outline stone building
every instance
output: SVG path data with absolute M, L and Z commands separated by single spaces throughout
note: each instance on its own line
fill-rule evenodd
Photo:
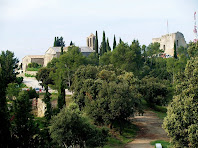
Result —
M 159 38 L 154 38 L 152 39 L 152 43 L 156 42 L 160 43 L 160 49 L 163 50 L 165 54 L 169 55 L 174 56 L 174 44 L 176 45 L 176 49 L 177 51 L 178 47 L 183 46 L 183 47 L 187 47 L 187 46 L 184 36 L 181 32 L 177 32 L 175 33 L 174 33 L 163 35 Z
M 95 38 L 96 38 L 94 34 L 92 32 L 91 34 L 88 38 L 87 36 L 87 47 L 92 48 L 90 49 L 94 50 L 95 44 Z
M 45 53 L 45 55 L 34 55 L 26 56 L 22 59 L 23 67 L 23 71 L 25 72 L 27 68 L 28 64 L 34 62 L 42 65 L 43 66 L 47 66 L 48 63 L 54 58 L 58 58 L 60 56 L 61 52 L 61 47 L 50 47 Z M 79 51 L 85 56 L 87 56 L 91 53 L 95 52 L 95 50 L 93 50 L 95 43 L 95 36 L 96 35 L 92 34 L 88 37 L 87 38 L 87 47 L 79 47 Z M 63 51 L 65 52 L 69 51 L 68 50 L 69 45 L 68 47 L 63 47 Z
M 44 59 L 44 66 L 47 66 L 47 62 L 48 63 L 54 58 L 58 58 L 60 56 L 61 52 L 61 47 L 51 47 L 45 52 Z M 67 52 L 68 48 L 69 47 L 63 47 L 63 51 L 66 52 Z
M 28 55 L 26 56 L 22 59 L 22 61 L 23 65 L 22 63 L 23 67 L 22 65 L 23 72 L 25 72 L 27 68 L 29 63 L 34 63 L 32 62 L 37 63 L 43 66 L 44 64 L 44 55 Z

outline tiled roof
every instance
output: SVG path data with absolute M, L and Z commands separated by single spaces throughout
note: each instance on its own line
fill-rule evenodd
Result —
M 79 47 L 80 52 L 83 52 L 81 53 L 86 52 L 94 52 L 96 51 L 88 47 Z

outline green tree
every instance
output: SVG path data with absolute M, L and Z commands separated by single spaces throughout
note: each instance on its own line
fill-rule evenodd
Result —
M 32 109 L 32 104 L 30 100 L 29 95 L 27 91 L 22 91 L 14 102 L 14 117 L 12 121 L 13 126 L 12 127 L 12 137 L 15 147 L 20 147 L 24 148 L 29 147 L 34 145 L 35 143 L 36 138 L 35 138 L 37 133 L 38 133 L 36 125 L 34 121 L 33 116 L 31 113 Z
M 107 52 L 106 46 L 106 42 L 105 31 L 103 31 L 103 39 L 101 45 L 100 52 L 100 56 L 101 56 L 106 52 Z
M 74 45 L 72 41 L 70 42 L 70 46 Z
M 108 132 L 106 129 L 102 128 L 100 129 L 90 123 L 88 118 L 82 115 L 78 108 L 76 104 L 71 104 L 68 109 L 67 107 L 63 108 L 60 113 L 53 117 L 51 121 L 50 132 L 52 138 L 54 142 L 56 142 L 59 146 L 63 147 L 76 146 L 80 146 L 81 148 L 86 147 L 94 147 L 103 146 L 107 140 Z
M 60 39 L 59 37 L 55 37 L 54 43 L 54 47 L 64 47 L 65 45 L 65 41 L 63 41 L 63 37 L 61 35 Z
M 176 43 L 174 41 L 174 58 L 177 59 L 177 52 Z
M 95 45 L 94 49 L 96 54 L 98 54 L 98 35 L 96 30 L 96 34 Z
M 198 99 L 198 87 L 197 83 L 198 77 L 197 78 L 198 62 L 198 58 L 191 58 L 188 62 L 186 66 L 184 75 L 181 83 L 177 84 L 175 92 L 175 95 L 172 102 L 171 103 L 168 107 L 167 116 L 164 120 L 163 127 L 168 134 L 174 147 L 190 147 L 194 148 L 198 147 L 197 130 L 197 125 L 198 105 L 197 107 Z
M 9 99 L 12 100 L 16 98 L 21 90 L 18 85 L 17 83 L 9 83 L 6 89 L 6 93 Z
M 0 147 L 9 147 L 9 146 L 11 142 L 10 129 L 9 114 L 7 105 L 6 94 L 6 88 L 8 84 L 13 82 L 16 81 L 16 77 L 15 68 L 17 68 L 17 64 L 18 62 L 17 58 L 14 57 L 14 53 L 11 52 L 7 50 L 6 52 L 2 51 L 0 55 L 0 93 L 1 94 L 0 97 Z
M 192 57 L 196 57 L 198 54 L 198 42 L 194 43 L 195 42 L 191 42 L 188 44 L 188 48 L 187 51 L 190 58 Z
M 110 48 L 108 37 L 107 39 L 106 46 L 106 50 L 109 51 L 111 51 L 111 46 Z
M 113 51 L 115 49 L 117 44 L 116 43 L 116 38 L 114 34 L 113 48 Z
M 63 55 L 63 46 L 61 46 L 61 55 Z
M 43 99 L 46 105 L 47 110 L 45 112 L 45 116 L 47 120 L 51 119 L 52 111 L 50 99 L 50 95 L 52 95 L 48 92 L 48 88 L 49 84 L 53 84 L 53 81 L 51 77 L 50 76 L 50 72 L 54 69 L 44 67 L 44 68 L 39 69 L 38 73 L 36 74 L 36 78 L 37 80 L 42 82 L 41 84 L 45 89 L 46 92 L 44 96 L 44 99 Z
M 167 97 L 168 93 L 168 91 L 167 86 L 163 84 L 163 81 L 161 81 L 157 78 L 155 78 L 151 77 L 151 78 L 146 77 L 142 79 L 142 81 L 140 89 L 141 93 L 143 97 L 147 102 L 150 107 L 154 108 L 156 104 L 157 105 L 164 105 L 168 103 Z
M 54 43 L 54 47 L 57 47 L 57 40 L 55 36 Z

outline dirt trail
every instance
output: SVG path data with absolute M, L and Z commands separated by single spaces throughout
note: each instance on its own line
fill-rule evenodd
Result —
M 165 132 L 162 128 L 162 123 L 163 121 L 159 119 L 155 113 L 151 111 L 145 111 L 144 116 L 135 116 L 134 120 L 134 124 L 136 124 L 139 128 L 140 130 L 137 135 L 135 139 L 130 143 L 125 146 L 125 148 L 152 148 L 155 146 L 151 146 L 150 143 L 151 141 L 158 140 L 169 140 Z

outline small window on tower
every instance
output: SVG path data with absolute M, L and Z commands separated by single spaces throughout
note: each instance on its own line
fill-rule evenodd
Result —
M 178 39 L 177 41 L 177 47 L 178 45 Z
M 164 44 L 163 49 L 165 52 L 165 46 Z

